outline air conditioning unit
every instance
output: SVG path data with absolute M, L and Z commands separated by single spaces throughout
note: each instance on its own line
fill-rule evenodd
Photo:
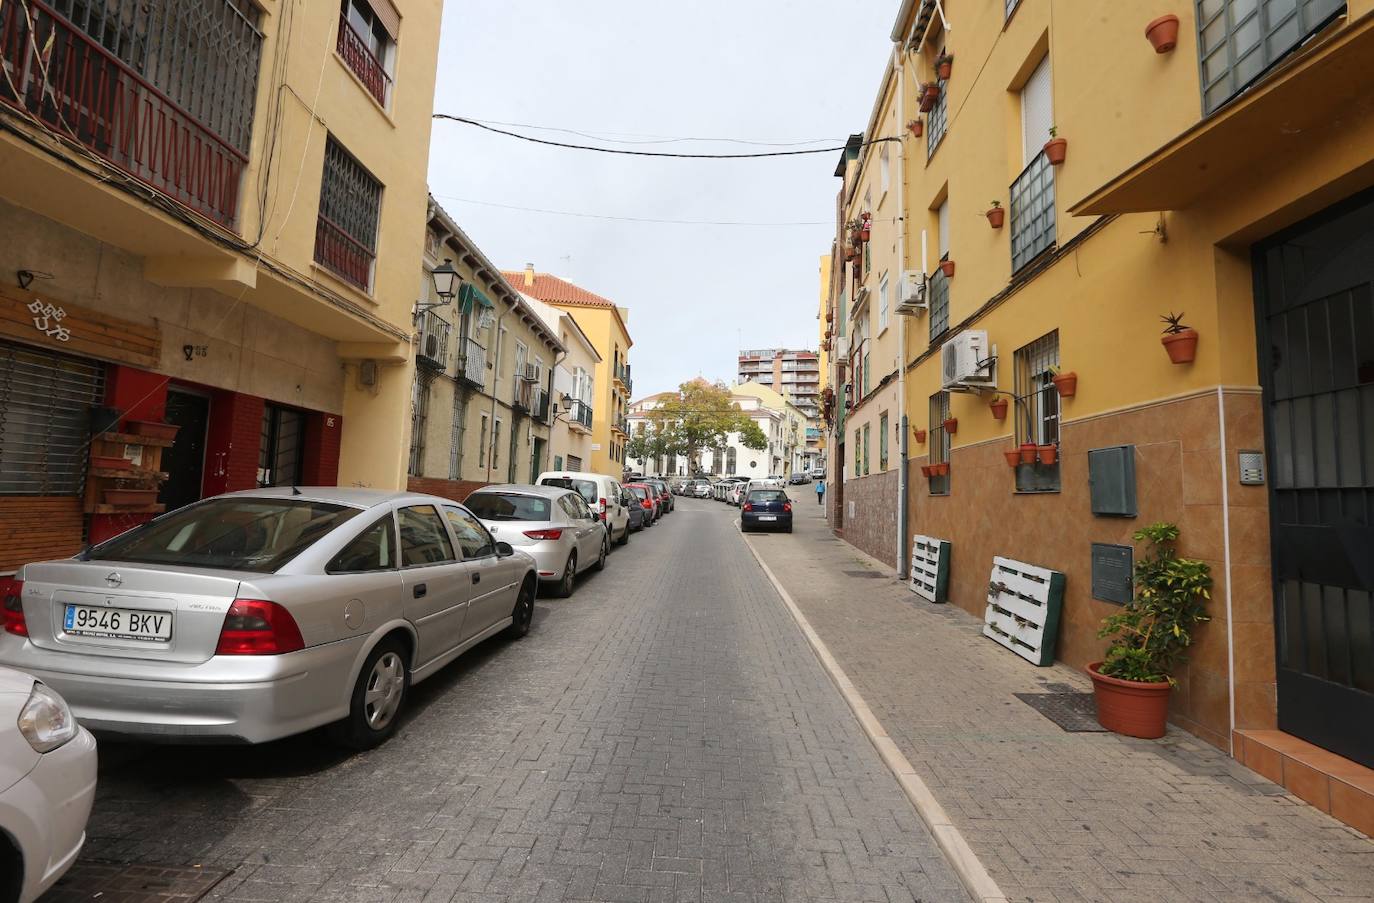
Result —
M 916 314 L 928 308 L 927 293 L 927 282 L 925 274 L 919 271 L 908 271 L 903 274 L 899 288 L 899 300 L 895 311 L 900 314 Z
M 837 362 L 847 362 L 849 354 L 850 344 L 850 337 L 846 334 L 833 337 L 834 346 L 833 357 Z
M 539 376 L 538 367 L 534 364 L 524 364 L 523 378 L 528 382 L 536 383 L 539 382 Z
M 989 344 L 986 330 L 965 330 L 950 338 L 941 348 L 942 370 L 942 388 L 952 391 L 975 391 L 979 389 L 996 388 L 995 354 Z

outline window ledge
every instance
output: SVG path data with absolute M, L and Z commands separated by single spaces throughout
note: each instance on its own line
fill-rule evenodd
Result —
M 389 110 L 379 102 L 373 94 L 335 49 L 331 52 L 335 61 L 353 81 L 363 95 L 379 113 L 392 129 L 396 129 L 396 124 Z M 394 79 L 391 83 L 391 98 L 394 102 L 396 85 Z
M 331 269 L 324 265 L 312 260 L 310 267 L 312 278 L 317 282 L 323 281 L 332 289 L 343 292 L 352 297 L 365 301 L 374 308 L 379 307 L 380 303 L 370 290 L 364 291 L 352 283 L 342 278 Z

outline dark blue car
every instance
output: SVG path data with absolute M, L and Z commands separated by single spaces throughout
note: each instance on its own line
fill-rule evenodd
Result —
M 792 504 L 785 491 L 780 489 L 760 488 L 748 491 L 741 507 L 741 529 L 746 532 L 757 529 L 777 529 L 788 533 L 792 532 Z

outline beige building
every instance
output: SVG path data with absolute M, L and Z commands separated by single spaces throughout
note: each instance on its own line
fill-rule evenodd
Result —
M 554 367 L 552 387 L 552 414 L 550 422 L 550 470 L 584 471 L 590 469 L 593 458 L 594 403 L 597 396 L 595 374 L 602 359 L 591 340 L 571 314 L 526 295 L 525 299 L 557 335 L 567 352 Z
M 403 14 L 387 0 L 306 0 L 289 10 L 237 0 L 150 0 L 137 4 L 5 4 L 0 7 L 0 61 L 9 80 L 0 96 L 0 269 L 8 274 L 0 295 L 0 396 L 30 416 L 0 419 L 0 521 L 20 527 L 0 542 L 0 574 L 36 558 L 65 554 L 146 520 L 160 511 L 228 490 L 297 483 L 401 487 L 405 481 L 416 268 L 419 259 L 441 6 L 439 0 L 407 2 Z M 111 504 L 105 491 L 135 485 L 151 493 L 139 504 Z M 91 453 L 157 466 L 91 467 Z M 165 423 L 171 441 L 145 435 Z

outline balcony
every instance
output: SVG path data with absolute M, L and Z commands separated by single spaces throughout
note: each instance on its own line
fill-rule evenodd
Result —
M 391 77 L 377 58 L 349 22 L 346 14 L 341 14 L 336 49 L 339 55 L 368 91 L 383 108 L 387 107 L 391 82 Z
M 629 436 L 629 424 L 627 415 L 622 415 L 613 421 L 612 426 L 614 430 L 627 437 Z
M 514 410 L 528 413 L 533 411 L 535 406 L 535 397 L 539 390 L 537 385 L 525 379 L 517 379 L 512 400 L 512 406 Z
M 464 339 L 462 346 L 462 354 L 459 364 L 459 376 L 470 385 L 480 390 L 484 388 L 486 371 L 486 348 L 472 339 Z
M 426 311 L 421 317 L 417 355 L 417 365 L 435 371 L 442 372 L 447 368 L 449 340 L 452 328 L 450 324 L 432 311 Z
M 235 226 L 240 182 L 247 163 L 262 36 L 240 6 L 227 0 L 159 0 L 122 9 L 117 21 L 111 6 L 78 4 L 70 0 L 29 0 L 0 6 L 0 62 L 7 77 L 0 81 L 0 103 L 16 108 L 186 208 L 224 226 Z
M 614 369 L 614 374 L 615 380 L 623 385 L 623 391 L 626 396 L 632 395 L 632 391 L 631 367 L 627 364 L 619 364 Z
M 570 427 L 590 433 L 592 429 L 593 413 L 592 407 L 580 400 L 573 400 L 568 416 L 568 422 Z

